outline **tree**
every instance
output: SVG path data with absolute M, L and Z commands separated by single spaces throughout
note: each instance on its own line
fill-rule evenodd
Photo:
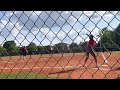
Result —
M 99 47 L 101 45 L 102 48 L 104 45 L 106 48 L 111 48 L 114 47 L 114 38 L 115 38 L 114 31 L 112 31 L 106 28 L 103 28 L 102 31 L 99 33 L 100 39 L 98 43 L 99 44 Z M 102 33 L 101 33 L 102 32 Z
M 5 48 L 1 46 L 0 47 L 0 53 L 6 52 L 6 48 Z
M 115 36 L 114 42 L 120 47 L 120 23 L 117 28 L 114 30 L 114 35 L 115 33 L 114 37 Z
M 51 50 L 52 46 L 50 45 L 46 45 L 48 46 L 44 46 L 44 50 L 50 53 L 52 49 Z
M 81 46 L 83 49 L 87 47 L 88 42 L 85 42 L 81 43 Z
M 27 47 L 29 52 L 36 51 L 37 51 L 37 47 L 35 43 L 31 42 L 28 46 L 29 47 Z
M 71 43 L 69 47 L 71 48 L 69 49 L 78 49 L 79 47 L 80 46 L 76 43 Z
M 44 48 L 46 47 L 42 46 L 37 46 L 38 51 L 44 51 Z
M 79 47 L 80 51 L 83 52 L 87 46 L 88 42 L 80 42 Z
M 22 47 L 16 46 L 16 52 L 20 53 L 21 51 L 22 53 Z
M 14 52 L 16 49 L 16 43 L 13 41 L 6 41 L 3 45 L 4 48 L 6 48 L 7 52 Z
M 65 43 L 57 43 L 59 44 L 55 44 L 55 47 L 60 50 L 63 50 L 68 49 L 67 44 Z

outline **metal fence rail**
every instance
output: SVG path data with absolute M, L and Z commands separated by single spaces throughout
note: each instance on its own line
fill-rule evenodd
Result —
M 75 79 L 73 78 L 80 79 L 111 79 L 109 78 L 115 79 L 119 79 L 120 71 L 120 62 L 119 64 L 120 56 L 120 12 L 118 11 L 1 11 L 0 14 L 0 53 L 1 57 L 0 58 L 0 77 L 1 79 L 5 78 L 8 79 L 12 78 L 17 79 L 21 78 L 26 79 L 30 78 L 37 79 L 43 78 L 46 79 L 52 78 L 55 79 L 61 79 L 61 78 L 65 79 L 70 78 Z M 86 55 L 86 50 L 89 40 L 89 35 L 93 34 L 93 38 L 96 43 L 93 52 L 94 50 L 97 60 L 98 66 L 96 69 L 96 64 L 93 57 L 89 54 L 89 58 L 86 63 L 86 66 L 82 67 L 85 61 Z M 91 52 L 93 51 L 89 51 L 89 53 Z

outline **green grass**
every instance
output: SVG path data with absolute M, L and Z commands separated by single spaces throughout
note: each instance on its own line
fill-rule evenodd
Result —
M 47 56 L 52 56 L 50 55 L 55 56 L 59 56 L 60 55 L 61 56 L 63 54 L 64 55 L 68 55 L 75 54 L 73 55 L 80 54 L 84 54 L 84 52 L 79 52 L 81 53 L 62 53 L 52 54 L 44 54 L 32 55 L 33 56 L 44 56 L 42 57 Z M 6 58 L 10 59 L 15 58 L 19 58 L 20 60 L 21 56 L 4 56 L 0 58 Z M 112 51 L 112 53 L 120 53 L 120 51 Z M 31 56 L 29 55 L 25 56 L 28 58 Z
M 60 54 L 56 53 L 58 54 L 44 54 L 32 55 L 33 56 L 43 56 L 41 57 L 48 56 L 52 56 L 50 55 L 55 56 L 61 56 L 63 54 L 64 55 L 68 55 L 75 54 L 73 55 L 80 54 L 85 54 L 83 53 L 58 53 Z M 4 56 L 0 58 L 2 58 L 2 59 L 6 58 L 9 59 L 16 58 L 20 59 L 22 57 L 20 56 Z M 30 56 L 31 55 L 26 55 L 26 58 L 29 58 Z
M 61 79 L 63 78 L 51 77 L 50 77 L 46 75 L 38 75 L 33 73 L 29 73 L 19 72 L 21 73 L 12 74 L 8 74 L 0 73 L 0 79 Z
M 54 56 L 58 56 L 63 54 L 64 55 L 78 54 L 85 54 L 81 52 L 82 53 L 62 53 L 50 54 L 46 54 L 34 55 L 31 56 L 39 56 L 41 55 L 42 56 L 52 56 L 50 55 Z M 28 56 L 29 56 L 29 55 L 28 54 Z
M 113 51 L 113 53 L 120 53 L 120 51 Z

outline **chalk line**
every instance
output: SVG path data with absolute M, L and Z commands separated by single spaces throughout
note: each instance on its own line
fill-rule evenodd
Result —
M 6 61 L 2 61 L 5 63 L 15 63 L 17 62 L 13 62 L 12 60 L 12 62 Z
M 103 53 L 102 54 L 103 58 L 106 64 L 107 63 L 109 62 L 107 60 Z
M 37 67 L 25 68 L 0 68 L 1 69 L 39 69 L 37 68 L 42 69 L 47 69 L 54 68 L 52 69 L 57 68 L 62 68 L 60 69 L 65 68 L 79 68 L 75 66 L 62 66 L 60 67 Z
M 63 66 L 65 67 L 61 66 L 63 67 L 35 67 L 31 68 L 33 67 L 29 68 L 28 67 L 26 68 L 0 68 L 1 69 L 6 70 L 10 70 L 8 69 L 13 70 L 22 70 L 35 69 L 52 69 L 50 68 L 55 69 L 59 69 L 57 68 L 61 69 L 65 68 L 64 69 L 66 68 L 71 69 L 69 68 L 73 69 L 71 68 L 75 69 L 79 69 L 77 70 L 81 69 L 82 67 L 78 66 L 77 67 L 75 66 Z M 94 67 L 90 68 L 91 67 L 83 67 L 83 70 L 84 69 L 94 69 L 98 70 L 98 68 Z M 100 70 L 112 70 L 110 69 L 100 68 L 99 66 L 99 71 Z
M 5 63 L 19 63 L 16 61 L 2 61 Z M 39 60 L 43 61 L 44 60 L 48 60 L 46 58 L 42 58 Z M 22 62 L 27 62 L 31 60 L 25 61 L 27 60 L 22 60 Z

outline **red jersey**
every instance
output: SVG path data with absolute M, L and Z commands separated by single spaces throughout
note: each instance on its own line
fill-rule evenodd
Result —
M 90 39 L 88 45 L 88 47 L 93 47 L 95 43 L 94 39 Z

